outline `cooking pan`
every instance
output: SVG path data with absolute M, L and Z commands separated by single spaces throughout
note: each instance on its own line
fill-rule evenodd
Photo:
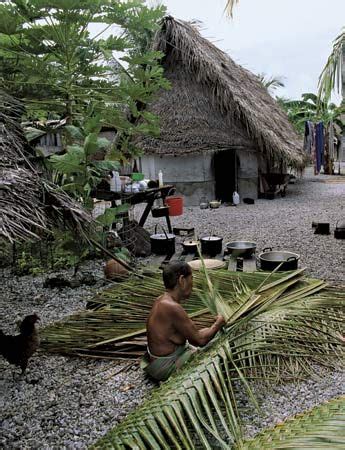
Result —
M 201 246 L 201 252 L 204 254 L 211 256 L 215 256 L 220 253 L 222 252 L 222 244 L 223 238 L 218 236 L 208 236 L 200 238 Z
M 281 271 L 285 271 L 296 270 L 298 267 L 299 254 L 287 251 L 272 251 L 272 248 L 268 247 L 268 248 L 263 249 L 262 253 L 259 254 L 260 266 L 262 270 L 272 271 L 273 270 L 282 263 L 282 264 L 278 270 Z
M 185 240 L 182 244 L 184 252 L 191 254 L 197 254 L 198 248 L 198 241 L 196 240 L 188 239 L 190 240 Z
M 164 228 L 162 226 L 163 233 L 157 233 L 157 229 L 158 223 L 155 227 L 155 234 L 150 236 L 151 248 L 151 252 L 160 255 L 171 255 L 175 253 L 175 239 L 176 239 L 174 234 L 167 234 Z
M 256 243 L 252 242 L 244 241 L 235 241 L 226 244 L 226 253 L 229 254 L 234 257 L 238 257 L 249 258 L 255 253 L 256 247 Z

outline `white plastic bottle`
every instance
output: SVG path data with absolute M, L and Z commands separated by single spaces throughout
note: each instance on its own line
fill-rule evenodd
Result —
M 240 203 L 240 199 L 239 195 L 235 190 L 233 193 L 232 200 L 233 198 L 233 203 L 234 205 L 238 205 Z
M 112 192 L 116 192 L 115 180 L 114 171 L 111 172 L 110 185 L 110 191 Z
M 115 181 L 115 192 L 121 192 L 122 188 L 122 185 L 120 177 L 118 171 L 114 171 L 113 174 Z
M 163 187 L 163 174 L 161 169 L 158 174 L 159 187 Z

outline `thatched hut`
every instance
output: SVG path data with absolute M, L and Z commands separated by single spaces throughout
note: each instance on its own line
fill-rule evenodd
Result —
M 150 178 L 156 178 L 159 170 L 163 171 L 165 182 L 174 183 L 179 192 L 184 193 L 186 204 L 197 205 L 201 196 L 229 201 L 234 190 L 238 190 L 241 195 L 256 198 L 258 194 L 259 178 L 261 173 L 286 171 L 288 167 L 300 170 L 304 168 L 305 160 L 300 141 L 285 113 L 253 74 L 237 64 L 227 55 L 206 39 L 201 36 L 195 24 L 177 20 L 170 16 L 165 18 L 154 42 L 154 49 L 164 52 L 163 62 L 165 77 L 171 82 L 171 90 L 162 91 L 148 109 L 159 116 L 161 130 L 159 138 L 149 137 L 139 137 L 135 144 L 145 152 L 141 162 L 142 171 Z
M 4 92 L 0 90 L 0 225 L 0 246 L 3 239 L 9 242 L 38 240 L 54 227 L 67 227 L 76 232 L 80 238 L 88 232 L 93 221 L 92 217 L 75 201 L 50 181 L 41 176 L 36 165 L 36 158 L 25 140 L 23 131 L 20 125 L 20 120 L 23 110 L 22 104 Z

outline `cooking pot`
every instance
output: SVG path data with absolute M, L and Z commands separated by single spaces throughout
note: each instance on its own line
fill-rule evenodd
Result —
M 262 270 L 272 271 L 273 270 L 282 263 L 283 263 L 278 270 L 283 271 L 296 270 L 298 267 L 298 261 L 300 257 L 299 254 L 287 251 L 272 251 L 272 248 L 269 247 L 264 249 L 259 255 L 260 265 Z
M 345 222 L 339 224 L 339 221 L 337 221 L 336 226 L 334 232 L 334 237 L 337 239 L 345 239 Z
M 151 248 L 151 252 L 160 255 L 171 255 L 175 253 L 175 239 L 176 239 L 174 234 L 167 234 L 164 228 L 162 226 L 163 233 L 157 233 L 157 229 L 158 223 L 155 227 L 155 234 L 150 236 Z
M 215 256 L 218 254 L 222 252 L 222 244 L 223 238 L 218 236 L 205 236 L 207 237 L 203 237 L 200 239 L 201 245 L 201 252 L 204 254 L 211 256 Z
M 226 244 L 226 248 L 225 252 L 228 254 L 232 255 L 234 257 L 241 257 L 248 258 L 252 256 L 256 249 L 256 243 L 245 241 L 235 241 Z
M 210 201 L 209 204 L 210 208 L 213 209 L 219 208 L 221 204 L 221 202 L 216 200 L 212 200 L 214 201 Z
M 169 213 L 169 206 L 158 206 L 160 207 L 155 207 L 151 209 L 152 216 L 155 218 L 162 217 L 166 217 Z
M 182 244 L 184 252 L 191 254 L 197 254 L 198 248 L 198 241 L 189 239 L 190 240 L 185 240 Z

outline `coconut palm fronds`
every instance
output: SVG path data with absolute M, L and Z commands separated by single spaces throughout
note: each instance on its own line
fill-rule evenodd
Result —
M 307 448 L 312 449 L 339 449 L 344 448 L 345 424 L 345 396 L 324 403 L 302 414 L 300 414 L 261 433 L 254 438 L 243 442 L 240 446 L 234 447 L 243 450 L 289 448 L 300 450 Z
M 153 302 L 164 290 L 161 273 L 157 272 L 145 277 L 132 275 L 126 280 L 101 292 L 90 302 L 100 307 L 96 310 L 82 311 L 71 316 L 67 320 L 49 326 L 41 331 L 42 345 L 47 351 L 68 354 L 78 354 L 88 356 L 111 357 L 136 357 L 141 354 L 146 343 L 146 321 Z M 231 295 L 234 289 L 234 281 L 240 277 L 249 287 L 258 287 L 267 276 L 266 274 L 232 273 L 225 270 L 218 270 L 209 275 L 212 280 L 217 283 L 219 291 L 223 296 L 227 295 L 231 301 L 237 302 L 233 309 L 237 310 L 239 306 L 235 297 Z M 189 315 L 200 326 L 209 326 L 214 319 L 200 299 L 200 295 L 203 291 L 203 273 L 195 273 L 194 278 L 194 287 L 192 296 L 183 305 Z M 281 279 L 283 274 L 274 275 L 275 279 Z
M 308 358 L 310 363 L 320 362 L 319 358 L 322 348 L 314 345 L 324 337 L 328 347 L 324 345 L 322 355 L 329 353 L 328 364 L 332 360 L 341 363 L 343 355 L 340 340 L 326 339 L 335 332 L 332 323 L 328 323 L 328 331 L 319 329 L 311 342 L 310 325 L 303 320 L 307 332 L 301 335 L 302 323 L 296 327 L 292 317 L 288 315 L 289 308 L 285 303 L 280 316 L 276 315 L 272 333 L 270 327 L 272 316 L 267 320 L 263 314 L 257 317 L 256 322 L 252 323 L 251 313 L 245 315 L 226 328 L 224 333 L 219 334 L 205 350 L 201 350 L 190 362 L 163 384 L 133 413 L 124 421 L 96 444 L 95 448 L 200 448 L 212 449 L 216 447 L 229 448 L 236 443 L 241 449 L 242 433 L 236 393 L 240 384 L 255 404 L 255 399 L 250 387 L 250 381 L 259 379 L 275 381 L 275 371 L 280 365 L 279 357 L 285 357 L 292 368 L 297 361 Z M 318 319 L 319 324 L 327 317 L 321 315 L 330 307 L 340 320 L 344 320 L 344 306 L 333 300 L 332 293 L 328 293 L 326 302 L 320 311 L 320 297 L 313 306 L 313 296 L 307 297 L 310 324 Z M 265 333 L 260 339 L 257 332 L 266 325 Z M 279 341 L 274 341 L 278 335 L 274 332 L 279 325 Z M 293 346 L 289 337 L 294 334 Z M 292 378 L 291 370 L 288 375 Z M 252 346 L 254 350 L 250 353 Z
M 228 16 L 233 17 L 233 12 L 235 5 L 240 1 L 238 0 L 227 0 L 226 2 L 225 11 Z
M 345 28 L 343 28 L 341 32 L 334 41 L 332 51 L 322 72 L 319 78 L 318 89 L 318 98 L 319 102 L 327 102 L 330 98 L 333 90 L 337 89 L 339 93 L 341 88 L 342 68 L 344 55 L 345 41 Z

